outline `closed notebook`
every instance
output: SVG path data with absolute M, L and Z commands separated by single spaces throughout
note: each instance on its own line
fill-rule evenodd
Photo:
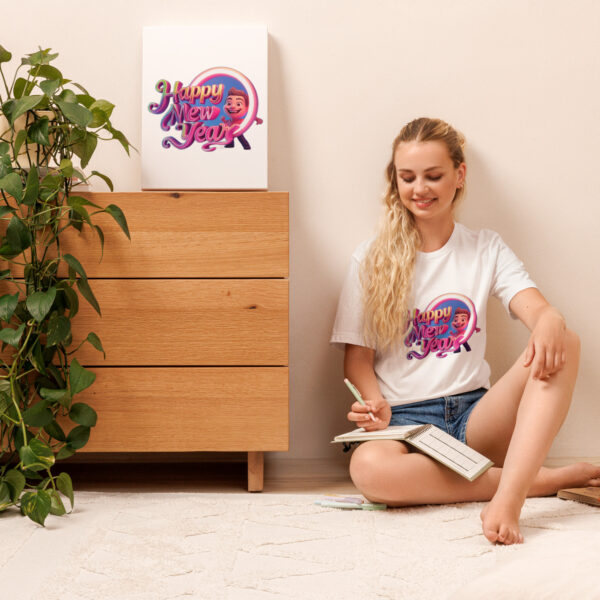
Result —
M 430 424 L 425 425 L 391 426 L 383 430 L 365 431 L 362 427 L 352 431 L 335 437 L 332 443 L 343 443 L 347 445 L 353 442 L 359 442 L 371 440 L 400 440 L 409 444 L 438 461 L 472 482 L 494 464 L 489 459 L 435 426 Z

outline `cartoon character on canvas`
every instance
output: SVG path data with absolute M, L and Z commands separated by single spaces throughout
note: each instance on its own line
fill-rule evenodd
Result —
M 162 116 L 160 122 L 161 130 L 170 134 L 163 138 L 162 145 L 165 149 L 173 148 L 184 150 L 198 142 L 203 151 L 212 152 L 218 148 L 233 148 L 237 137 L 244 151 L 252 148 L 244 135 L 253 124 L 263 124 L 263 120 L 257 116 L 259 101 L 255 86 L 243 73 L 228 67 L 216 67 L 199 73 L 188 86 L 179 80 L 172 83 L 166 79 L 159 80 L 154 88 L 161 94 L 159 101 L 148 104 L 148 109 L 151 113 Z
M 243 121 L 247 114 L 249 106 L 248 94 L 244 91 L 233 87 L 228 90 L 225 104 L 223 108 L 228 117 L 222 117 L 222 121 L 227 124 L 230 128 L 235 125 L 237 129 Z M 236 137 L 240 142 L 242 146 L 246 151 L 252 148 L 242 133 L 232 139 L 224 148 L 233 148 Z M 260 118 L 256 117 L 255 122 L 260 125 L 263 121 Z

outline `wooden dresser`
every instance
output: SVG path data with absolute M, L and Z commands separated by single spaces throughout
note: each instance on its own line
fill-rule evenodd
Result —
M 69 239 L 61 249 L 79 258 L 88 274 L 90 284 L 103 312 L 101 319 L 83 298 L 73 324 L 75 347 L 90 330 L 98 334 L 106 351 L 106 357 L 86 343 L 77 354 L 78 360 L 98 375 L 95 384 L 76 398 L 93 406 L 100 417 L 87 445 L 79 452 L 149 452 L 240 451 L 248 453 L 248 490 L 261 491 L 263 486 L 263 452 L 289 450 L 288 364 L 288 194 L 281 192 L 143 192 L 86 194 L 89 199 L 102 206 L 116 203 L 125 213 L 131 233 L 130 243 L 109 215 L 94 217 L 105 233 L 106 243 L 102 263 L 99 243 L 89 231 Z

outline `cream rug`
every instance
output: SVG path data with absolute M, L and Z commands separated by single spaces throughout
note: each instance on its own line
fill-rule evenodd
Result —
M 0 514 L 0 598 L 9 600 L 177 600 L 360 599 L 460 600 L 488 598 L 501 599 L 600 599 L 600 509 L 555 498 L 528 499 L 521 518 L 526 544 L 508 547 L 491 545 L 481 534 L 479 515 L 483 503 L 474 503 L 394 509 L 383 512 L 349 511 L 315 506 L 313 495 L 165 493 L 109 493 L 79 492 L 74 513 L 63 518 L 49 517 L 45 530 L 13 512 Z

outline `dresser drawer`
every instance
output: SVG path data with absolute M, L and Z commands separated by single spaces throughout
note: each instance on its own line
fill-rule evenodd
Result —
M 101 262 L 101 247 L 97 236 L 86 226 L 81 234 L 73 230 L 61 244 L 62 251 L 74 255 L 84 265 L 88 277 L 116 278 L 242 277 L 288 278 L 288 194 L 279 192 L 217 193 L 172 193 L 147 192 L 143 193 L 86 194 L 86 198 L 101 206 L 116 204 L 124 211 L 131 234 L 131 243 L 111 216 L 103 213 L 94 215 L 94 222 L 102 228 L 105 236 L 105 251 Z
M 76 396 L 76 401 L 86 402 L 98 412 L 98 420 L 87 445 L 77 452 L 172 452 L 209 451 L 283 451 L 288 449 L 289 429 L 288 404 L 288 367 L 118 368 L 91 368 L 98 375 L 95 384 Z M 72 421 L 62 420 L 66 430 L 73 426 Z
M 80 309 L 73 322 L 74 342 L 78 343 L 92 330 L 100 337 L 106 352 L 106 359 L 89 344 L 84 344 L 77 355 L 79 363 L 89 365 L 140 365 L 156 366 L 179 365 L 288 365 L 288 280 L 258 279 L 141 280 L 117 279 L 113 280 L 92 280 L 90 283 L 102 310 L 102 319 L 86 301 L 81 300 Z

